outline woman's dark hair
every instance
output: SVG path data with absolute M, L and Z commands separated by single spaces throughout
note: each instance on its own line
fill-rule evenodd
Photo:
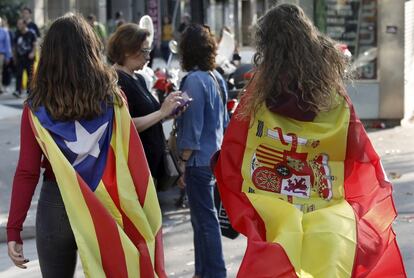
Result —
M 190 24 L 184 31 L 182 34 L 180 43 L 179 48 L 181 59 L 181 64 L 184 70 L 189 71 L 197 68 L 203 71 L 207 71 L 215 69 L 215 60 L 217 48 L 215 38 L 211 33 L 208 27 L 197 24 Z
M 148 31 L 140 28 L 137 24 L 131 23 L 126 23 L 128 24 L 123 24 L 117 28 L 115 33 L 113 33 L 109 39 L 108 44 L 108 57 L 111 62 L 123 65 L 126 55 L 137 53 L 141 48 L 143 43 L 148 37 L 150 35 Z
M 312 111 L 316 113 L 332 109 L 337 103 L 336 95 L 344 93 L 343 82 L 349 74 L 347 71 L 349 60 L 338 50 L 337 43 L 318 31 L 300 7 L 290 4 L 281 4 L 272 8 L 262 17 L 258 21 L 255 32 L 256 53 L 254 57 L 254 63 L 256 67 L 256 73 L 251 84 L 255 84 L 247 95 L 242 115 L 247 116 L 254 112 L 267 100 L 271 98 L 277 102 L 283 94 L 288 93 L 292 94 L 306 106 L 300 108 L 305 111 Z M 287 88 L 298 88 L 291 91 Z
M 103 104 L 111 105 L 115 104 L 122 105 L 122 101 L 118 90 L 116 72 L 103 62 L 102 45 L 90 26 L 81 15 L 69 14 L 55 20 L 50 27 L 42 43 L 39 63 L 34 75 L 31 91 L 28 101 L 34 111 L 40 106 L 44 106 L 54 120 L 68 120 L 91 119 L 103 113 Z

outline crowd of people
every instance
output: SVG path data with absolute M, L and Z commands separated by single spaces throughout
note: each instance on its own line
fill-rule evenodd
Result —
M 180 67 L 188 74 L 181 80 L 180 90 L 169 94 L 161 104 L 147 88 L 144 78 L 136 72 L 149 63 L 151 50 L 148 31 L 118 18 L 109 38 L 94 16 L 66 15 L 53 22 L 43 39 L 41 52 L 22 118 L 20 156 L 15 175 L 7 230 L 9 255 L 16 267 L 27 268 L 20 234 L 41 170 L 45 168 L 36 221 L 39 261 L 43 277 L 73 277 L 78 249 L 86 276 L 91 277 L 100 273 L 112 277 L 165 277 L 160 210 L 155 196 L 157 181 L 162 174 L 165 143 L 162 122 L 171 119 L 177 122 L 178 164 L 182 174 L 177 184 L 187 191 L 193 231 L 195 266 L 193 278 L 227 277 L 222 247 L 220 226 L 214 203 L 214 188 L 217 180 L 223 202 L 233 226 L 248 237 L 248 246 L 240 271 L 241 277 L 294 277 L 304 274 L 327 277 L 378 274 L 385 273 L 402 278 L 404 270 L 391 226 L 394 209 L 381 201 L 391 199 L 391 185 L 384 176 L 378 157 L 370 145 L 344 88 L 348 61 L 335 42 L 317 31 L 299 6 L 283 3 L 272 8 L 258 21 L 255 36 L 256 53 L 254 59 L 256 70 L 241 98 L 241 105 L 230 121 L 226 108 L 227 96 L 226 82 L 216 69 L 217 41 L 207 26 L 183 21 L 179 42 Z M 19 19 L 18 41 L 23 42 L 15 51 L 19 53 L 17 67 L 28 72 L 30 81 L 38 36 L 30 17 L 30 10 L 25 10 L 28 15 Z M 373 223 L 367 228 L 360 221 L 367 213 L 376 213 L 375 204 L 388 214 L 383 224 Z M 324 246 L 324 261 L 316 262 L 302 254 Z M 170 21 L 166 16 L 162 44 L 172 37 Z M 371 188 L 368 199 L 360 198 L 362 186 Z M 378 263 L 384 257 L 394 259 L 387 262 L 392 268 L 381 267 Z M 6 51 L 0 59 L 7 63 L 12 55 Z M 181 105 L 184 91 L 191 101 Z M 364 233 L 361 238 L 355 229 Z M 327 236 L 321 239 L 321 231 Z
M 21 17 L 17 20 L 16 27 L 16 31 L 14 32 L 9 29 L 8 23 L 6 18 L 0 18 L 0 81 L 0 94 L 3 93 L 4 87 L 9 85 L 14 74 L 16 79 L 15 90 L 13 93 L 16 97 L 21 97 L 22 93 L 22 80 L 24 71 L 26 71 L 28 83 L 31 81 L 33 66 L 35 62 L 38 38 L 40 38 L 40 32 L 38 26 L 33 22 L 31 9 L 27 7 L 23 7 L 21 11 Z

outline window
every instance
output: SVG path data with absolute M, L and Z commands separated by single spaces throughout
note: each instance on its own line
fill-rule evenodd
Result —
M 315 18 L 315 24 L 320 31 L 324 32 L 332 38 L 347 45 L 358 72 L 358 78 L 368 80 L 377 79 L 377 24 L 377 0 L 315 0 Z

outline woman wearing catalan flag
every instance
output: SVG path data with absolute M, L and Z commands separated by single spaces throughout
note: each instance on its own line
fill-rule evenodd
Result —
M 165 277 L 161 231 L 161 214 L 156 194 L 140 140 L 116 82 L 116 72 L 103 62 L 102 45 L 92 29 L 82 16 L 68 14 L 54 21 L 44 39 L 38 67 L 33 80 L 32 89 L 23 111 L 21 126 L 21 141 L 20 156 L 14 179 L 10 211 L 7 227 L 9 256 L 16 266 L 23 268 L 28 261 L 24 255 L 20 233 L 40 175 L 40 169 L 44 167 L 43 182 L 37 208 L 36 225 L 36 242 L 42 277 L 73 277 L 79 252 L 85 277 Z
M 344 81 L 347 76 L 347 58 L 336 48 L 336 43 L 317 31 L 298 5 L 282 4 L 274 7 L 258 20 L 255 36 L 257 51 L 254 58 L 256 73 L 247 88 L 240 105 L 227 128 L 222 147 L 215 169 L 223 204 L 235 229 L 247 236 L 248 246 L 237 277 L 407 277 L 392 227 L 396 214 L 392 196 L 392 186 L 383 170 L 380 159 L 374 149 L 344 89 Z

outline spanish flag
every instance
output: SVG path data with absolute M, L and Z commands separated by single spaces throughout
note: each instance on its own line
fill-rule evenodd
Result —
M 105 113 L 93 120 L 70 121 L 66 122 L 54 121 L 43 106 L 29 116 L 34 134 L 46 157 L 51 163 L 75 237 L 83 267 L 86 277 L 165 277 L 161 224 L 161 213 L 156 193 L 139 137 L 125 105 L 105 108 Z
M 238 277 L 375 277 L 407 277 L 392 226 L 396 213 L 392 197 L 392 186 L 385 174 L 380 160 L 355 112 L 350 100 L 341 97 L 339 106 L 328 112 L 320 112 L 313 121 L 304 122 L 273 113 L 263 104 L 254 117 L 246 120 L 238 117 L 239 109 L 233 117 L 227 129 L 215 171 L 223 204 L 235 229 L 247 236 L 248 244 L 239 272 Z

